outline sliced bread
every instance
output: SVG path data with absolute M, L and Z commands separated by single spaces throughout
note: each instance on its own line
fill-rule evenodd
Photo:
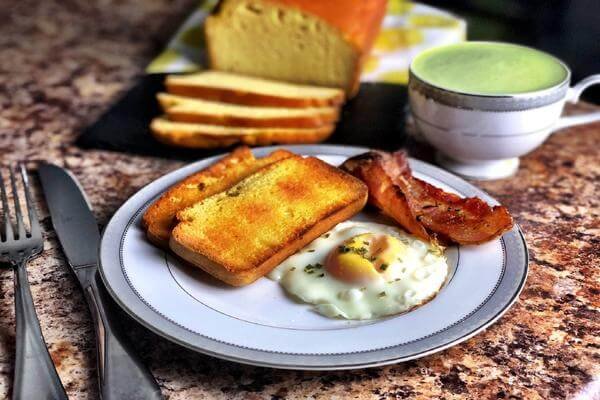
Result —
M 172 94 L 199 98 L 214 101 L 254 106 L 277 107 L 320 107 L 337 106 L 343 103 L 345 96 L 341 89 L 306 86 L 273 81 L 217 71 L 204 71 L 198 73 L 182 75 L 169 75 L 166 79 L 165 84 L 168 92 Z
M 157 95 L 158 100 L 169 119 L 176 122 L 185 122 L 244 127 L 312 128 L 336 122 L 338 117 L 338 109 L 333 107 L 303 108 L 259 107 L 238 105 L 191 98 L 163 93 Z
M 171 232 L 175 224 L 175 217 L 178 212 L 209 196 L 227 189 L 244 178 L 267 165 L 285 158 L 298 156 L 284 150 L 277 150 L 265 157 L 256 159 L 248 147 L 244 146 L 236 149 L 210 166 L 182 180 L 170 188 L 151 204 L 144 214 L 142 221 L 149 239 L 155 244 L 167 249 Z
M 178 213 L 179 222 L 173 230 L 170 239 L 170 247 L 176 254 L 230 285 L 239 286 L 249 284 L 265 274 L 285 259 L 338 223 L 349 218 L 362 209 L 367 199 L 367 188 L 362 182 L 348 174 L 316 158 L 291 157 L 268 165 L 225 191 L 209 197 Z
M 315 143 L 320 142 L 328 138 L 335 128 L 334 124 L 329 124 L 314 128 L 265 128 L 235 127 L 193 123 L 175 122 L 160 117 L 154 119 L 151 123 L 151 130 L 155 138 L 161 142 L 169 145 L 192 148 L 213 148 L 230 146 L 238 143 L 250 145 L 266 145 L 276 143 Z

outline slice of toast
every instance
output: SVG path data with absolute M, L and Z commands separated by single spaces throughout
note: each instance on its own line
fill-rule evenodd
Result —
M 341 89 L 292 84 L 217 71 L 205 71 L 197 73 L 182 75 L 171 75 L 167 76 L 165 83 L 168 92 L 177 95 L 193 97 L 215 101 L 253 106 L 284 107 L 311 107 L 338 106 L 344 102 L 345 94 Z
M 170 247 L 176 254 L 221 280 L 233 286 L 242 286 L 250 283 L 267 273 L 285 259 L 328 230 L 338 223 L 347 219 L 362 209 L 367 199 L 367 188 L 362 182 L 348 174 L 316 158 L 305 158 L 296 157 L 285 159 L 272 164 L 249 176 L 226 191 L 207 198 L 178 213 L 178 223 L 171 233 Z
M 169 120 L 177 122 L 185 122 L 244 127 L 313 128 L 337 122 L 339 112 L 338 108 L 330 107 L 290 108 L 276 107 L 261 107 L 247 106 L 196 99 L 164 93 L 158 93 L 157 98 Z
M 244 178 L 267 165 L 285 158 L 297 156 L 290 152 L 283 150 L 277 150 L 263 158 L 255 159 L 252 153 L 248 147 L 240 147 L 210 166 L 182 180 L 170 188 L 157 199 L 146 211 L 142 219 L 148 238 L 155 244 L 167 249 L 171 232 L 175 224 L 175 217 L 178 212 L 209 196 L 227 189 Z
M 150 128 L 155 138 L 162 143 L 174 146 L 193 148 L 206 148 L 227 147 L 235 144 L 258 145 L 302 143 L 315 143 L 320 142 L 328 138 L 336 127 L 331 123 L 314 128 L 264 128 L 232 127 L 204 124 L 177 122 L 169 121 L 168 119 L 159 117 L 152 120 Z

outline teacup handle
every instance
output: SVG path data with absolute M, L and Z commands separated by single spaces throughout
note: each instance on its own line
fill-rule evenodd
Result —
M 584 114 L 565 117 L 560 118 L 554 129 L 557 130 L 572 126 L 600 121 L 600 111 L 594 112 Z M 573 104 L 578 102 L 582 92 L 590 86 L 596 84 L 600 84 L 600 74 L 594 74 L 582 80 L 568 90 L 567 94 L 566 101 Z

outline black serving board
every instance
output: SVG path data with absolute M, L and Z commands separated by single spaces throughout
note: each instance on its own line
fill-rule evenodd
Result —
M 161 74 L 144 75 L 127 93 L 92 125 L 86 128 L 77 140 L 77 146 L 88 149 L 100 149 L 144 155 L 185 160 L 197 159 L 224 152 L 223 149 L 202 150 L 170 147 L 160 143 L 153 138 L 149 130 L 149 124 L 152 118 L 162 113 L 156 99 L 156 94 L 165 89 L 163 84 L 165 75 Z M 402 147 L 405 141 L 404 125 L 406 113 L 407 95 L 406 86 L 380 83 L 363 83 L 357 96 L 348 102 L 343 108 L 341 118 L 334 133 L 325 143 L 353 145 L 392 150 Z

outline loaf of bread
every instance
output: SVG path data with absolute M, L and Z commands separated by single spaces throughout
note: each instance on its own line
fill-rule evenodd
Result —
M 157 98 L 169 120 L 176 122 L 186 122 L 228 126 L 246 127 L 297 128 L 313 128 L 337 122 L 339 112 L 337 108 L 332 107 L 304 108 L 263 107 L 256 107 L 239 105 L 196 99 L 164 93 L 158 93 Z
M 167 91 L 171 94 L 221 102 L 251 106 L 284 107 L 320 107 L 339 106 L 345 101 L 344 91 L 334 88 L 325 88 L 299 85 L 216 71 L 204 71 L 198 73 L 183 75 L 169 75 L 166 79 L 165 84 Z
M 303 128 L 239 127 L 180 122 L 175 122 L 159 117 L 152 120 L 150 128 L 155 138 L 162 143 L 174 146 L 193 148 L 215 148 L 232 146 L 236 144 L 257 145 L 304 143 L 318 143 L 329 137 L 335 128 L 334 124 L 327 124 L 312 128 Z
M 178 213 L 177 218 L 179 222 L 173 230 L 170 239 L 170 247 L 176 254 L 221 280 L 233 286 L 242 286 L 250 283 L 267 273 L 285 259 L 340 222 L 349 218 L 363 208 L 367 199 L 367 188 L 362 182 L 348 174 L 316 158 L 289 157 L 266 166 L 227 190 L 209 197 Z
M 221 0 L 212 15 L 207 18 L 205 25 L 205 33 L 210 65 L 213 69 L 290 82 L 342 88 L 351 96 L 358 90 L 361 67 L 372 46 L 386 11 L 387 0 Z

